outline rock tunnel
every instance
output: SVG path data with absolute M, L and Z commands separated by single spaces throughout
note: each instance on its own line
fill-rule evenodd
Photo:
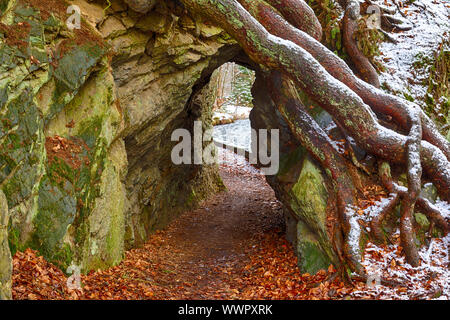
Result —
M 173 165 L 170 152 L 176 143 L 171 141 L 171 133 L 179 127 L 192 131 L 194 121 L 201 120 L 206 130 L 212 126 L 211 103 L 209 80 L 213 71 L 226 62 L 234 62 L 255 70 L 257 75 L 252 91 L 255 106 L 250 116 L 252 128 L 280 129 L 280 168 L 278 174 L 265 177 L 285 208 L 287 237 L 293 243 L 301 270 L 312 273 L 336 261 L 326 230 L 326 211 L 328 200 L 323 173 L 303 148 L 298 145 L 268 96 L 265 84 L 258 75 L 258 66 L 253 65 L 235 42 L 220 29 L 192 16 L 175 0 L 157 2 L 145 13 L 130 9 L 124 1 L 115 1 L 108 8 L 106 1 L 73 0 L 69 3 L 79 7 L 82 13 L 81 28 L 70 30 L 65 26 L 66 8 L 59 0 L 33 1 L 2 0 L 0 4 L 3 21 L 8 21 L 12 27 L 2 24 L 2 28 L 16 28 L 16 32 L 8 34 L 0 48 L 1 65 L 11 76 L 0 81 L 0 141 L 2 150 L 0 155 L 1 223 L 8 226 L 8 242 L 12 253 L 27 248 L 38 249 L 45 258 L 63 268 L 75 263 L 85 272 L 118 264 L 122 258 L 125 250 L 142 245 L 152 232 L 167 225 L 172 219 L 223 187 L 216 165 Z M 318 110 L 317 118 L 325 126 L 331 119 Z M 51 4 L 54 11 L 50 12 L 44 4 Z M 2 254 L 7 255 L 7 246 L 3 246 Z M 5 244 L 6 234 L 1 239 Z

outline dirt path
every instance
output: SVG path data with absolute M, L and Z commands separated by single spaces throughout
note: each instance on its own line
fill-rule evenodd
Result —
M 165 276 L 158 280 L 159 284 L 170 287 L 167 298 L 198 299 L 225 298 L 237 293 L 231 283 L 236 280 L 232 276 L 240 273 L 242 268 L 250 262 L 248 254 L 250 249 L 257 245 L 258 235 L 273 229 L 282 227 L 281 206 L 274 196 L 274 192 L 267 184 L 264 177 L 259 174 L 250 173 L 221 166 L 220 173 L 227 190 L 216 195 L 204 202 L 199 209 L 185 213 L 172 223 L 166 230 L 159 232 L 157 236 L 161 239 L 160 246 L 155 245 L 152 249 L 151 256 L 165 268 Z

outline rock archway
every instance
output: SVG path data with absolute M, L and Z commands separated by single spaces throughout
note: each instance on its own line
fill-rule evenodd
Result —
M 21 40 L 9 34 L 2 43 L 2 52 L 11 58 L 2 64 L 13 75 L 7 84 L 2 86 L 4 115 L 2 145 L 7 152 L 2 152 L 2 188 L 7 200 L 10 214 L 9 239 L 12 252 L 29 247 L 37 249 L 48 259 L 66 269 L 71 264 L 79 265 L 86 271 L 119 263 L 125 249 L 142 244 L 151 232 L 169 222 L 171 218 L 222 187 L 215 166 L 174 166 L 170 160 L 170 152 L 174 144 L 169 137 L 175 128 L 191 129 L 195 120 L 202 119 L 205 126 L 211 126 L 211 114 L 207 82 L 213 71 L 225 62 L 232 61 L 253 67 L 239 46 L 220 29 L 191 16 L 175 1 L 160 2 L 145 14 L 130 10 L 124 2 L 116 1 L 106 10 L 103 1 L 90 2 L 79 0 L 70 2 L 79 6 L 83 15 L 81 29 L 69 30 L 65 24 L 66 6 L 55 0 L 42 1 L 5 1 L 2 10 L 3 28 L 19 28 Z M 262 101 L 252 116 L 258 126 L 274 126 L 277 116 L 264 109 L 264 90 L 255 86 L 257 101 Z M 26 117 L 15 117 L 26 111 L 19 109 L 27 105 Z M 18 25 L 6 25 L 10 16 Z M 10 148 L 17 135 L 23 139 Z M 280 185 L 275 179 L 274 186 Z
M 30 247 L 37 249 L 48 259 L 65 269 L 71 264 L 79 265 L 85 271 L 119 263 L 125 249 L 142 244 L 151 232 L 167 223 L 174 216 L 221 187 L 220 180 L 213 166 L 174 166 L 170 160 L 171 143 L 170 136 L 175 128 L 190 128 L 194 120 L 203 117 L 205 125 L 210 125 L 211 120 L 201 91 L 213 70 L 239 53 L 240 49 L 222 30 L 194 20 L 173 1 L 159 4 L 147 15 L 130 10 L 124 2 L 116 1 L 108 10 L 105 2 L 72 1 L 83 13 L 81 28 L 70 31 L 65 24 L 67 5 L 55 0 L 43 1 L 2 1 L 2 28 L 3 32 L 2 53 L 9 58 L 1 65 L 11 76 L 2 86 L 2 188 L 9 206 L 9 241 L 12 252 Z M 18 33 L 9 32 L 17 27 Z
M 280 169 L 277 175 L 266 177 L 277 196 L 285 204 L 288 237 L 295 245 L 301 269 L 311 273 L 332 263 L 339 265 L 342 260 L 333 246 L 336 239 L 343 240 L 342 234 L 330 234 L 334 222 L 326 212 L 337 200 L 327 193 L 331 186 L 326 174 L 293 136 L 269 95 L 271 90 L 260 69 L 248 59 L 239 45 L 222 30 L 185 9 L 177 0 L 157 1 L 142 1 L 143 7 L 138 6 L 131 10 L 124 1 L 113 1 L 109 7 L 105 1 L 74 0 L 66 3 L 59 0 L 0 0 L 1 19 L 0 66 L 7 76 L 0 83 L 0 188 L 5 196 L 8 209 L 1 204 L 0 221 L 3 228 L 5 212 L 9 212 L 9 246 L 13 252 L 30 247 L 38 250 L 48 259 L 65 269 L 72 264 L 79 265 L 84 272 L 120 263 L 126 249 L 141 245 L 151 232 L 165 225 L 175 216 L 222 187 L 215 165 L 174 165 L 170 158 L 172 148 L 171 133 L 178 128 L 191 129 L 195 120 L 201 119 L 206 129 L 211 126 L 211 107 L 208 82 L 213 71 L 225 62 L 233 61 L 255 70 L 257 75 L 253 91 L 255 109 L 251 112 L 251 124 L 256 129 L 280 129 Z M 328 114 L 311 102 L 312 113 L 317 123 L 338 139 L 339 133 Z M 68 4 L 78 5 L 84 15 L 79 29 L 69 30 L 65 23 Z M 0 261 L 11 259 L 3 245 L 0 249 Z M 8 261 L 0 265 L 2 274 L 10 272 Z M 354 157 L 361 159 L 366 155 L 362 152 Z

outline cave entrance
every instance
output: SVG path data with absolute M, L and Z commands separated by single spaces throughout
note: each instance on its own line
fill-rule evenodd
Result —
M 227 62 L 213 71 L 208 82 L 201 90 L 201 101 L 209 106 L 201 109 L 212 117 L 213 138 L 218 156 L 218 172 L 227 190 L 211 196 L 201 204 L 200 208 L 183 214 L 183 220 L 177 227 L 183 243 L 194 250 L 192 263 L 198 266 L 198 274 L 207 278 L 211 270 L 211 265 L 235 266 L 246 260 L 243 247 L 260 248 L 259 235 L 271 233 L 275 233 L 280 241 L 284 241 L 285 227 L 282 205 L 277 199 L 274 191 L 268 183 L 259 163 L 251 162 L 252 149 L 256 150 L 252 143 L 259 140 L 258 130 L 252 129 L 250 114 L 253 109 L 253 88 L 256 78 L 256 72 L 235 62 Z M 269 156 L 273 155 L 269 147 Z
M 244 282 L 238 282 L 247 277 L 249 285 L 257 282 L 245 268 L 253 268 L 255 259 L 268 251 L 278 254 L 273 248 L 287 248 L 281 254 L 290 255 L 288 260 L 292 265 L 294 252 L 286 241 L 284 207 L 277 199 L 274 189 L 268 184 L 269 176 L 264 174 L 258 163 L 252 166 L 251 158 L 255 131 L 262 131 L 276 126 L 265 126 L 255 114 L 259 112 L 260 102 L 253 110 L 253 100 L 262 96 L 260 87 L 254 88 L 258 81 L 254 72 L 238 63 L 221 63 L 235 58 L 228 56 L 220 61 L 213 61 L 194 87 L 184 110 L 165 131 L 164 138 L 172 141 L 170 155 L 180 156 L 177 163 L 164 157 L 160 163 L 161 171 L 170 172 L 171 179 L 167 186 L 165 194 L 172 202 L 178 201 L 182 214 L 159 233 L 157 237 L 164 239 L 164 247 L 155 246 L 150 251 L 155 260 L 161 259 L 171 263 L 167 268 L 172 272 L 161 276 L 165 283 L 179 287 L 179 283 L 190 283 L 176 293 L 180 299 L 231 297 L 237 294 L 231 289 L 238 290 Z M 155 209 L 160 217 L 175 216 L 173 206 Z M 217 164 L 201 160 L 210 153 L 211 149 L 218 153 Z M 184 163 L 184 154 L 189 154 Z M 245 290 L 254 290 L 245 285 Z M 175 131 L 180 132 L 171 139 Z M 154 202 L 148 202 L 151 209 Z M 201 157 L 196 153 L 201 149 Z
M 183 281 L 192 285 L 188 288 L 180 290 L 179 294 L 183 299 L 215 297 L 234 297 L 238 291 L 249 297 L 254 290 L 252 284 L 257 282 L 253 277 L 263 277 L 247 270 L 256 266 L 254 260 L 268 252 L 274 253 L 273 259 L 278 259 L 279 252 L 271 249 L 275 248 L 286 247 L 285 226 L 282 204 L 278 201 L 262 170 L 250 163 L 249 158 L 252 153 L 252 127 L 249 114 L 253 108 L 252 88 L 255 80 L 255 72 L 235 63 L 225 63 L 211 74 L 209 82 L 198 95 L 199 99 L 192 98 L 193 106 L 200 100 L 208 104 L 207 108 L 201 108 L 203 114 L 194 120 L 205 119 L 205 114 L 211 115 L 213 130 L 213 140 L 217 147 L 218 172 L 225 187 L 222 191 L 211 195 L 203 201 L 197 209 L 184 212 L 181 218 L 166 231 L 172 252 L 181 252 L 183 255 L 172 255 L 173 265 L 183 265 Z M 208 165 L 203 165 L 201 170 L 207 170 Z

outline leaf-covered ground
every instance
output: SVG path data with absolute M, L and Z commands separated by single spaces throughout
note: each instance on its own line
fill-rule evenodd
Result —
M 439 298 L 448 299 L 448 289 L 439 289 L 448 286 L 448 245 L 442 240 L 436 239 L 431 250 L 422 251 L 422 267 L 412 268 L 405 263 L 398 246 L 380 248 L 370 244 L 365 254 L 365 266 L 373 272 L 381 271 L 385 277 L 403 281 L 402 287 L 390 288 L 380 286 L 369 289 L 363 282 L 355 282 L 354 286 L 346 285 L 340 280 L 332 266 L 313 275 L 299 273 L 291 245 L 285 240 L 281 206 L 262 175 L 241 158 L 222 152 L 228 156 L 219 168 L 228 191 L 220 193 L 205 201 L 199 209 L 185 213 L 163 230 L 155 233 L 143 247 L 129 251 L 120 265 L 102 271 L 92 272 L 81 277 L 82 290 L 72 290 L 67 287 L 67 278 L 61 270 L 47 262 L 34 251 L 29 249 L 14 256 L 13 299 L 380 299 L 424 299 Z

